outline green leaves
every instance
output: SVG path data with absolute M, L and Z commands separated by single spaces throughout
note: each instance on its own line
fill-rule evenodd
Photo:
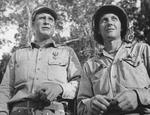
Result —
M 27 43 L 32 37 L 32 32 L 31 23 L 29 19 L 31 18 L 31 14 L 34 8 L 40 5 L 44 5 L 44 4 L 54 9 L 58 14 L 59 19 L 57 23 L 56 29 L 56 33 L 55 37 L 57 38 L 57 42 L 71 46 L 76 52 L 79 57 L 83 62 L 88 58 L 93 55 L 93 51 L 95 51 L 96 48 L 95 43 L 93 39 L 92 28 L 92 17 L 97 9 L 102 5 L 106 4 L 110 4 L 114 3 L 121 6 L 126 10 L 130 20 L 131 21 L 133 22 L 133 26 L 130 28 L 132 37 L 135 36 L 141 40 L 144 40 L 145 36 L 148 36 L 150 32 L 150 16 L 148 11 L 150 11 L 150 4 L 149 0 L 143 0 L 138 4 L 142 6 L 143 7 L 137 7 L 137 2 L 140 0 L 119 0 L 121 1 L 117 2 L 114 0 L 31 0 L 33 1 L 27 0 L 0 0 L 0 18 L 1 22 L 0 25 L 8 25 L 8 27 L 12 24 L 16 24 L 18 27 L 18 32 L 13 34 L 12 37 L 14 37 L 17 43 L 19 42 L 20 46 Z M 2 32 L 7 33 L 7 30 Z M 84 55 L 82 54 L 88 54 L 88 56 Z M 90 55 L 89 51 L 92 51 Z M 84 52 L 85 53 L 80 53 L 80 52 Z M 133 31 L 135 31 L 134 35 Z M 1 27 L 0 30 L 1 32 Z M 63 32 L 63 37 L 62 35 Z

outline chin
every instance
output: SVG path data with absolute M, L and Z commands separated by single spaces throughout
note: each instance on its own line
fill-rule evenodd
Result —
M 51 33 L 48 31 L 44 31 L 40 33 L 44 35 L 49 35 Z
M 115 36 L 110 35 L 106 37 L 110 39 L 115 38 Z
M 109 33 L 107 36 L 107 37 L 114 38 L 118 37 L 119 36 L 113 33 Z
M 50 35 L 48 34 L 42 34 L 41 37 L 45 40 L 50 38 Z

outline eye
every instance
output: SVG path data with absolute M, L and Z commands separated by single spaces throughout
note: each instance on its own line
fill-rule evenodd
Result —
M 102 18 L 100 22 L 101 23 L 105 23 L 109 20 L 106 18 Z
M 55 20 L 51 17 L 47 18 L 51 21 L 53 21 Z
M 43 16 L 39 17 L 39 19 L 46 19 L 44 18 L 46 17 Z
M 118 18 L 116 16 L 112 16 L 111 20 L 112 19 L 114 21 L 118 21 Z

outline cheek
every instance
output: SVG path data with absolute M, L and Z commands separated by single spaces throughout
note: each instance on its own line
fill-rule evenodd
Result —
M 99 33 L 102 34 L 103 34 L 104 30 L 104 25 L 100 25 L 99 28 Z
M 55 25 L 49 25 L 51 26 L 51 30 L 53 30 L 54 32 L 55 28 Z
M 54 24 L 50 24 L 51 29 L 52 28 L 55 28 L 55 25 Z
M 39 23 L 35 23 L 37 24 L 33 27 L 37 30 L 39 30 L 41 26 Z
M 118 23 L 118 27 L 119 31 L 122 31 L 122 28 L 121 23 Z
M 39 29 L 37 25 L 34 25 L 33 27 L 33 31 L 39 31 Z

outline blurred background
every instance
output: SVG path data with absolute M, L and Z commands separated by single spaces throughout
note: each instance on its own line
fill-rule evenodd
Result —
M 34 39 L 32 33 L 30 18 L 34 8 L 41 5 L 46 5 L 55 10 L 58 14 L 59 20 L 58 19 L 54 37 L 57 39 L 57 43 L 64 45 L 67 45 L 73 48 L 77 54 L 79 59 L 82 65 L 88 58 L 99 53 L 99 48 L 102 47 L 96 44 L 93 38 L 92 27 L 92 17 L 95 11 L 101 6 L 107 4 L 114 4 L 123 7 L 127 13 L 129 17 L 129 34 L 126 39 L 131 40 L 131 41 L 135 39 L 144 41 L 150 44 L 150 0 L 0 0 L 0 82 L 2 78 L 6 68 L 6 66 L 10 58 L 12 53 L 19 48 L 23 48 L 27 46 Z

